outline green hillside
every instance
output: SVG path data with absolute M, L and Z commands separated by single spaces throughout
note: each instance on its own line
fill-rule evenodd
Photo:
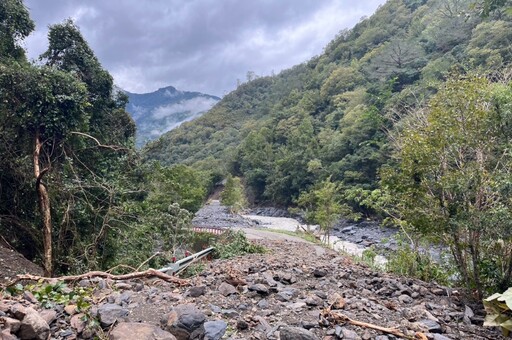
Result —
M 379 167 L 389 162 L 388 137 L 386 133 L 403 114 L 423 105 L 436 92 L 450 74 L 472 72 L 487 74 L 502 70 L 512 57 L 512 23 L 503 10 L 494 11 L 485 19 L 480 16 L 471 0 L 391 0 L 379 8 L 373 16 L 360 22 L 353 29 L 341 31 L 325 49 L 323 54 L 272 77 L 262 77 L 244 84 L 228 95 L 204 116 L 168 133 L 145 149 L 145 157 L 169 164 L 181 163 L 224 173 L 228 172 L 244 177 L 252 197 L 257 202 L 266 201 L 279 205 L 289 205 L 300 193 L 331 176 L 332 180 L 340 182 L 347 198 L 354 189 L 372 189 L 377 187 L 377 175 Z M 353 200 L 346 198 L 353 206 L 357 206 Z

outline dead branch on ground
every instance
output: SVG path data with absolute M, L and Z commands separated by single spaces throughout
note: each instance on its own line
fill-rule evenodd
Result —
M 427 340 L 427 338 L 424 334 L 420 332 L 416 332 L 414 337 L 406 335 L 396 328 L 388 328 L 364 322 L 351 319 L 345 315 L 341 313 L 332 311 L 331 308 L 327 308 L 322 311 L 321 316 L 332 322 L 339 324 L 343 324 L 347 323 L 355 326 L 368 328 L 376 330 L 402 338 L 413 340 Z
M 116 281 L 127 280 L 138 278 L 156 277 L 167 282 L 170 282 L 182 286 L 188 285 L 189 281 L 165 274 L 154 269 L 149 269 L 145 271 L 129 273 L 130 274 L 115 275 L 110 273 L 99 271 L 93 271 L 79 275 L 64 276 L 55 278 L 45 277 L 27 274 L 23 274 L 17 275 L 15 279 L 7 284 L 6 287 L 12 286 L 18 282 L 26 280 L 31 281 L 59 281 L 70 282 L 97 277 L 114 280 Z

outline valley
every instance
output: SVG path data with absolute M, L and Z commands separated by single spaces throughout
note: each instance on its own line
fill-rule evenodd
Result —
M 398 0 L 358 2 L 288 0 L 255 2 L 219 1 L 214 7 L 204 1 L 136 3 L 118 8 L 115 2 L 91 0 L 86 3 L 21 0 L 1 0 L 0 5 L 0 332 L 2 339 L 255 339 L 334 339 L 393 340 L 500 339 L 512 329 L 512 0 Z M 177 275 L 157 270 L 211 246 L 207 261 L 195 261 Z M 331 33 L 346 17 L 380 4 L 375 12 Z M 283 69 L 299 56 L 305 56 L 297 65 Z

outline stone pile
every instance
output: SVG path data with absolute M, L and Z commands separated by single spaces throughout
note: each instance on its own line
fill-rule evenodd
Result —
M 366 327 L 336 322 L 321 315 L 327 307 L 353 320 L 388 328 L 395 328 L 410 337 L 421 331 L 428 339 L 440 340 L 453 339 L 502 339 L 499 330 L 482 328 L 483 312 L 479 306 L 470 304 L 456 291 L 430 283 L 385 274 L 354 263 L 332 251 L 310 244 L 267 240 L 261 242 L 269 251 L 264 254 L 255 254 L 228 260 L 217 260 L 206 264 L 203 273 L 189 280 L 190 286 L 181 287 L 156 279 L 141 279 L 118 282 L 100 279 L 84 280 L 75 284 L 92 291 L 92 307 L 84 313 L 71 305 L 56 305 L 50 309 L 43 309 L 29 292 L 12 298 L 5 297 L 0 304 L 1 339 L 86 339 L 99 338 L 144 340 L 159 339 L 243 339 L 308 340 L 312 339 L 335 340 L 339 339 L 392 340 L 396 336 Z

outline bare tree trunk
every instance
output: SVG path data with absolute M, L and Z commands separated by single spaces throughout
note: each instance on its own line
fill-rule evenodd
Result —
M 43 246 L 44 248 L 43 265 L 45 271 L 45 275 L 51 276 L 53 271 L 52 262 L 52 226 L 50 205 L 50 201 L 48 191 L 42 180 L 43 177 L 48 170 L 47 168 L 41 170 L 40 159 L 42 144 L 39 131 L 37 131 L 34 140 L 34 150 L 33 159 L 34 175 L 36 179 L 36 187 L 39 203 L 39 208 L 43 223 Z

